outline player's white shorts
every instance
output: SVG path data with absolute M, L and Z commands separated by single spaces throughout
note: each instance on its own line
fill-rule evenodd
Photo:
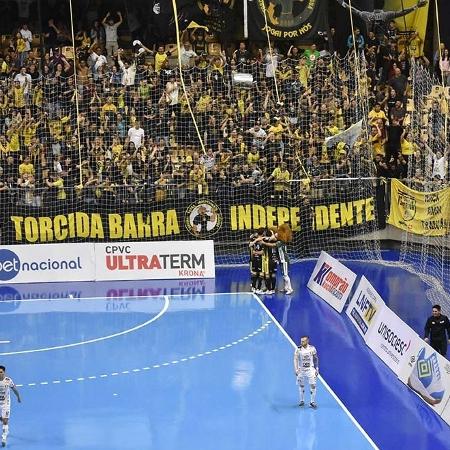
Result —
M 297 384 L 301 386 L 305 384 L 305 379 L 307 379 L 309 385 L 315 385 L 317 380 L 316 372 L 315 369 L 307 369 L 309 370 L 300 371 L 297 377 Z
M 2 419 L 9 418 L 10 416 L 10 403 L 0 403 L 0 407 L 1 417 Z

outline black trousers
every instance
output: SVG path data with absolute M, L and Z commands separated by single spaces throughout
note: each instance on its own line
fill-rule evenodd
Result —
M 442 356 L 446 356 L 447 350 L 447 340 L 445 339 L 442 339 L 438 340 L 431 340 L 430 342 L 430 346 L 431 344 L 432 348 L 439 352 Z

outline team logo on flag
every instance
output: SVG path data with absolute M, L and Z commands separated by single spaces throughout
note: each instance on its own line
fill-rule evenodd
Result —
M 268 21 L 270 22 L 272 26 L 276 26 L 280 28 L 288 28 L 297 27 L 307 21 L 314 9 L 316 0 L 299 1 L 297 0 L 258 0 L 259 7 L 263 14 L 265 8 Z
M 308 36 L 312 36 L 316 37 L 317 32 L 323 32 L 326 27 L 325 18 L 327 15 L 327 2 L 315 0 L 253 0 L 248 3 L 249 9 L 249 36 L 252 38 L 262 37 L 267 31 L 274 39 L 293 39 Z M 313 52 L 311 56 L 315 56 Z
M 398 190 L 398 204 L 400 208 L 404 221 L 409 221 L 413 220 L 416 214 L 416 198 L 413 196 L 405 192 Z
M 190 205 L 187 209 L 185 215 L 185 225 L 188 231 L 194 236 L 200 238 L 207 238 L 217 233 L 220 229 L 222 225 L 222 215 L 220 209 L 217 204 L 209 200 L 201 200 Z

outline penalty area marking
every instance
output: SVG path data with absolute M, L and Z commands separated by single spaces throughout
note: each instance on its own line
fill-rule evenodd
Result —
M 367 433 L 362 427 L 336 394 L 326 382 L 319 373 L 318 378 L 331 395 L 347 415 L 356 427 L 361 433 L 368 442 L 375 450 L 380 450 L 377 446 Z M 269 317 L 278 328 L 295 350 L 298 347 L 290 336 L 262 301 L 255 293 L 252 294 Z
M 148 320 L 134 327 L 109 335 L 84 341 L 43 348 L 24 350 L 18 351 L 4 352 L 0 353 L 0 356 L 6 356 L 24 354 L 43 352 L 62 349 L 70 348 L 94 343 L 115 338 L 124 335 L 131 333 L 147 326 L 154 322 L 163 316 L 166 312 L 169 306 L 170 301 L 169 296 L 165 295 L 164 297 L 164 305 L 160 312 L 155 316 Z
M 231 343 L 221 346 L 211 350 L 175 360 L 164 362 L 158 364 L 148 365 L 144 367 L 125 370 L 118 372 L 106 373 L 98 375 L 94 375 L 67 379 L 48 381 L 35 382 L 22 384 L 16 384 L 17 387 L 25 387 L 46 386 L 56 384 L 80 382 L 99 379 L 103 379 L 120 375 L 131 374 L 149 371 L 150 370 L 158 369 L 169 366 L 191 361 L 203 357 L 215 354 L 216 353 L 230 348 L 239 344 L 247 341 L 267 329 L 272 322 L 272 320 L 267 320 L 262 326 L 242 338 L 236 340 Z

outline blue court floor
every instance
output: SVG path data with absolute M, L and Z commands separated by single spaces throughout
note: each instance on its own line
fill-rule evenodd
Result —
M 23 395 L 23 403 L 19 405 L 13 400 L 9 449 L 96 449 L 100 450 L 191 449 L 281 449 L 368 449 L 374 448 L 322 382 L 318 387 L 318 410 L 297 407 L 298 395 L 293 372 L 293 345 L 263 308 L 256 297 L 249 293 L 110 299 L 112 298 L 4 301 L 0 303 L 2 339 L 10 340 L 10 344 L 2 344 L 0 358 Z
M 395 378 L 391 371 L 366 346 L 346 316 L 337 313 L 305 287 L 315 262 L 311 260 L 292 266 L 294 295 L 290 297 L 279 294 L 259 299 L 249 293 L 249 270 L 244 267 L 218 267 L 215 280 L 185 280 L 95 283 L 58 283 L 0 286 L 0 340 L 10 340 L 10 344 L 0 344 L 0 360 L 21 390 L 23 402 L 20 406 L 13 400 L 9 449 L 36 449 L 128 449 L 132 450 L 161 449 L 211 450 L 220 449 L 289 449 L 363 450 L 371 447 L 370 438 L 381 450 L 442 450 L 450 448 L 450 428 L 415 394 Z M 392 310 L 420 334 L 432 304 L 428 298 L 429 289 L 417 276 L 398 268 L 369 263 L 345 262 L 355 272 L 368 278 Z M 318 388 L 319 410 L 299 409 L 292 361 L 293 345 L 304 334 L 309 334 L 319 353 L 321 375 L 350 413 L 350 418 L 322 381 Z

